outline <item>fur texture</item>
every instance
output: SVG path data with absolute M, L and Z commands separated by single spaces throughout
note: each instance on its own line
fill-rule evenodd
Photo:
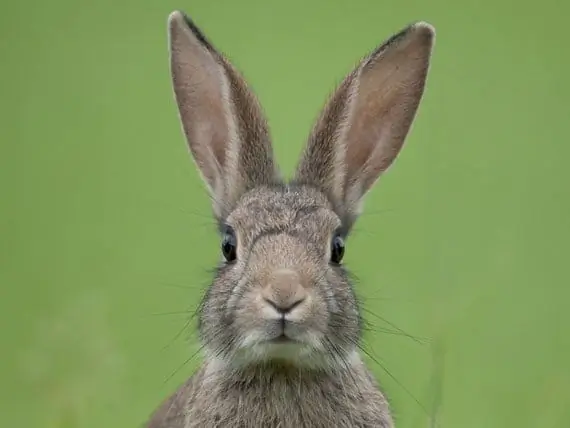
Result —
M 223 256 L 215 277 L 202 302 L 198 326 L 205 356 L 203 365 L 177 392 L 162 404 L 147 423 L 148 428 L 235 427 L 297 428 L 302 427 L 394 427 L 386 398 L 360 357 L 361 320 L 358 305 L 341 259 L 344 243 L 361 209 L 362 198 L 381 174 L 393 163 L 404 142 L 423 94 L 434 37 L 434 29 L 426 23 L 413 24 L 394 36 L 359 63 L 328 101 L 310 136 L 293 181 L 283 182 L 274 162 L 268 127 L 257 101 L 240 74 L 182 12 L 173 12 L 169 18 L 172 83 L 183 129 L 193 157 L 210 192 L 214 214 L 221 228 Z

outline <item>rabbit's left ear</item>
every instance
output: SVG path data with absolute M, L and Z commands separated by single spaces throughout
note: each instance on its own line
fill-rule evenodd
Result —
M 413 121 L 424 90 L 435 33 L 431 25 L 421 22 L 408 27 L 388 40 L 362 61 L 342 83 L 326 105 L 311 134 L 305 151 L 297 168 L 296 181 L 318 187 L 329 196 L 349 228 L 359 214 L 361 199 L 379 177 L 393 162 L 399 153 Z

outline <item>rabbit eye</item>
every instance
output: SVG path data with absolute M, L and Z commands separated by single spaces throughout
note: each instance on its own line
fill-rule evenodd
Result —
M 224 232 L 222 240 L 221 247 L 223 255 L 227 262 L 234 262 L 237 256 L 236 251 L 237 245 L 235 233 L 232 229 L 228 227 Z
M 335 264 L 339 264 L 341 262 L 344 255 L 345 248 L 344 239 L 338 234 L 334 236 L 331 245 L 331 262 Z

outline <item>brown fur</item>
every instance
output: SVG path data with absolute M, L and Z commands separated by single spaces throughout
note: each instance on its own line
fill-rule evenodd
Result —
M 215 215 L 222 231 L 232 228 L 237 243 L 235 261 L 221 261 L 215 277 L 202 302 L 198 326 L 205 356 L 203 365 L 179 390 L 162 404 L 148 422 L 148 428 L 235 427 L 297 428 L 302 427 L 394 427 L 387 402 L 377 383 L 360 358 L 361 319 L 357 302 L 344 266 L 331 259 L 331 245 L 337 235 L 345 239 L 359 213 L 362 198 L 381 174 L 392 164 L 403 145 L 423 93 L 434 36 L 433 28 L 423 23 L 413 24 L 386 42 L 360 63 L 332 96 L 316 124 L 292 182 L 282 182 L 273 158 L 267 125 L 257 101 L 241 76 L 182 12 L 173 12 L 169 19 L 169 28 L 173 85 L 182 125 L 192 154 L 210 191 Z
M 149 427 L 231 427 L 248 428 L 269 427 L 292 428 L 306 427 L 323 428 L 339 427 L 346 428 L 388 428 L 392 426 L 385 399 L 363 365 L 332 374 L 314 372 L 307 374 L 293 367 L 273 366 L 261 366 L 249 371 L 237 373 L 223 372 L 208 376 L 207 368 L 203 368 L 182 388 L 178 406 L 171 407 L 173 399 L 164 404 Z M 195 411 L 190 414 L 184 413 L 184 406 Z

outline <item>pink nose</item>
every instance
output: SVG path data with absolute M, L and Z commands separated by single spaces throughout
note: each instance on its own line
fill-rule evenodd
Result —
M 282 269 L 274 272 L 268 279 L 267 285 L 261 292 L 263 299 L 278 312 L 282 314 L 287 314 L 302 303 L 307 297 L 307 292 L 301 283 L 301 279 L 297 272 L 289 269 Z

